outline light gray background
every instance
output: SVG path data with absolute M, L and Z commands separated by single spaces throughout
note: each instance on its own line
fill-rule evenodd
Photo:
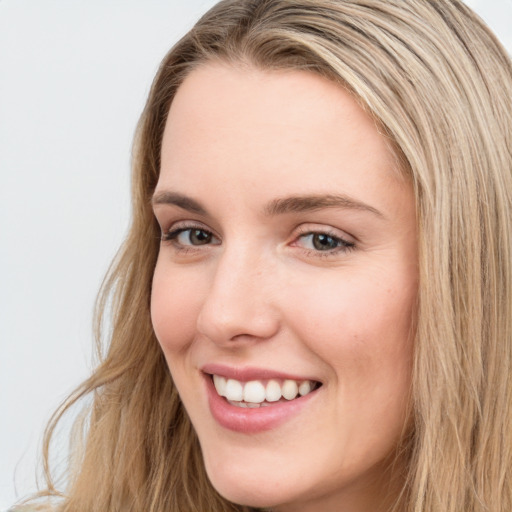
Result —
M 44 424 L 60 401 L 88 374 L 90 368 L 92 307 L 99 284 L 126 231 L 129 218 L 129 181 L 130 149 L 133 132 L 159 61 L 170 47 L 214 1 L 210 0 L 0 0 L 0 493 L 0 511 L 35 488 L 35 465 Z M 512 52 L 512 0 L 467 0 L 475 8 Z

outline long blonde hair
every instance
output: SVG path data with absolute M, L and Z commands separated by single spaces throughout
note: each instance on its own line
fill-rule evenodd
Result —
M 180 401 L 152 329 L 149 311 L 151 281 L 159 245 L 159 233 L 149 202 L 158 179 L 162 133 L 174 94 L 186 76 L 202 62 L 218 59 L 241 65 L 248 62 L 267 70 L 293 68 L 316 72 L 348 89 L 373 118 L 394 149 L 403 170 L 414 186 L 419 233 L 420 283 L 412 397 L 413 431 L 407 441 L 408 476 L 397 508 L 411 512 L 510 512 L 512 505 L 512 68 L 508 55 L 484 24 L 460 0 L 224 0 L 211 9 L 162 61 L 138 127 L 133 158 L 133 219 L 130 231 L 106 279 L 97 306 L 98 341 L 106 309 L 112 317 L 106 350 L 98 349 L 99 364 L 94 372 L 56 413 L 47 430 L 45 450 L 48 489 L 39 496 L 62 496 L 52 510 L 80 512 L 246 511 L 218 496 L 206 477 L 196 436 Z M 65 494 L 60 494 L 51 480 L 47 461 L 51 436 L 63 414 L 86 395 L 93 398 L 76 429 Z

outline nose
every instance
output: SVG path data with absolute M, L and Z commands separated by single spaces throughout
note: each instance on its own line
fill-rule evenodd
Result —
M 235 249 L 225 250 L 215 263 L 211 278 L 211 286 L 204 300 L 197 319 L 197 331 L 219 345 L 234 346 L 234 342 L 246 342 L 265 340 L 273 337 L 279 331 L 279 314 L 274 300 L 278 284 L 274 265 L 259 255 Z

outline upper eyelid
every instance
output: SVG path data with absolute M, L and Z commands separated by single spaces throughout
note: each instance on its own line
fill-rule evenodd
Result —
M 162 233 L 167 235 L 171 233 L 182 232 L 196 229 L 204 231 L 209 233 L 216 238 L 220 238 L 215 231 L 205 226 L 200 223 L 196 223 L 186 224 L 181 227 L 178 223 L 174 223 L 167 229 L 162 229 Z
M 354 244 L 358 242 L 357 237 L 343 230 L 334 227 L 329 225 L 325 225 L 322 227 L 316 227 L 320 225 L 312 222 L 309 226 L 307 223 L 298 227 L 299 233 L 293 236 L 296 237 L 311 234 L 319 233 L 326 234 L 335 238 L 338 238 Z M 312 223 L 315 227 L 311 227 Z
M 354 248 L 356 245 L 356 243 L 352 241 L 347 239 L 348 238 L 333 233 L 321 231 L 311 231 L 305 232 L 300 234 L 294 238 L 294 242 L 304 237 L 316 235 L 325 235 L 341 242 L 342 246 L 346 248 Z M 327 252 L 329 251 L 324 251 Z
M 171 226 L 168 230 L 163 230 L 160 238 L 161 242 L 169 243 L 173 245 L 181 251 L 187 251 L 199 249 L 201 247 L 212 245 L 218 245 L 221 243 L 221 239 L 211 230 L 197 225 L 185 225 L 182 227 L 175 227 Z M 178 242 L 177 240 L 181 233 L 194 230 L 195 229 L 200 230 L 208 233 L 212 238 L 218 242 L 195 246 Z
M 181 230 L 193 229 L 195 228 L 204 230 L 210 232 L 217 237 L 219 237 L 216 231 L 203 222 L 195 220 L 179 220 L 166 223 L 164 222 L 160 224 L 162 232 L 166 232 L 167 233 L 172 231 Z
M 355 236 L 345 231 L 330 225 L 311 222 L 309 223 L 305 222 L 294 228 L 289 238 L 289 243 L 291 243 L 299 237 L 314 234 L 325 234 L 341 240 L 348 243 L 356 245 L 359 241 Z M 207 224 L 201 221 L 194 219 L 184 219 L 168 223 L 168 228 L 163 222 L 161 225 L 162 234 L 168 234 L 172 231 L 192 229 L 196 228 L 204 230 L 211 233 L 216 239 L 223 240 L 218 232 Z

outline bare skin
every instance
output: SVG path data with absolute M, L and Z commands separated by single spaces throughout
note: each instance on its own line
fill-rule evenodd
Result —
M 194 70 L 180 88 L 169 113 L 163 141 L 161 175 L 155 192 L 154 211 L 164 235 L 153 280 L 152 319 L 157 336 L 182 399 L 199 437 L 209 477 L 217 490 L 232 502 L 284 512 L 377 512 L 386 510 L 395 491 L 391 481 L 401 481 L 385 464 L 395 449 L 404 425 L 411 378 L 412 328 L 417 287 L 417 255 L 413 190 L 396 169 L 392 153 L 372 121 L 344 89 L 318 76 L 302 71 L 264 71 L 211 63 Z M 232 371 L 283 372 L 319 383 L 318 389 L 274 427 L 250 433 L 220 425 L 209 406 L 206 366 L 214 364 Z

